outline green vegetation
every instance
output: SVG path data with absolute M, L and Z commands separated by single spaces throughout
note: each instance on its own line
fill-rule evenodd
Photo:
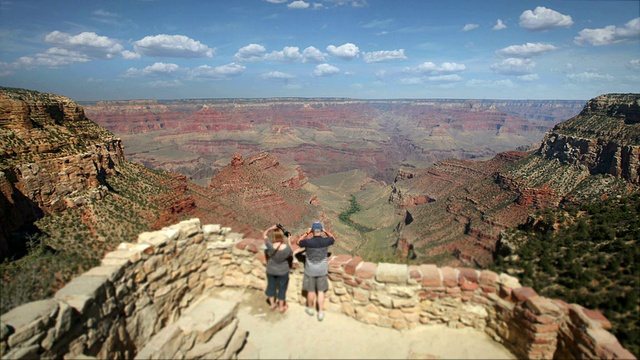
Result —
M 365 233 L 373 231 L 374 229 L 366 227 L 351 220 L 351 215 L 362 210 L 361 206 L 358 203 L 354 195 L 352 193 L 349 200 L 350 204 L 349 208 L 345 211 L 340 213 L 338 216 L 341 222 L 355 229 L 361 233 Z
M 640 306 L 639 301 L 640 277 L 640 193 L 631 196 L 590 203 L 577 207 L 568 208 L 563 211 L 546 211 L 539 214 L 541 219 L 533 229 L 518 228 L 515 235 L 517 242 L 522 244 L 508 260 L 499 257 L 493 267 L 496 271 L 518 273 L 523 285 L 532 287 L 542 295 L 599 310 L 612 322 L 612 331 L 624 346 L 636 355 L 640 355 Z
M 109 193 L 100 200 L 93 200 L 90 195 L 91 189 L 75 195 L 85 197 L 84 206 L 68 209 L 59 213 L 48 214 L 35 222 L 33 231 L 16 235 L 18 239 L 13 240 L 19 243 L 27 243 L 26 255 L 5 260 L 0 266 L 0 313 L 4 313 L 26 302 L 47 298 L 51 296 L 74 277 L 97 265 L 106 253 L 113 250 L 122 242 L 135 242 L 139 233 L 152 230 L 153 223 L 157 221 L 167 202 L 173 195 L 173 183 L 171 177 L 165 172 L 148 169 L 134 163 L 124 163 L 118 166 L 119 174 L 107 177 Z

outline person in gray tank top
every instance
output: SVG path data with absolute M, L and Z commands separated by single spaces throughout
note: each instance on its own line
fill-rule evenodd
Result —
M 292 259 L 291 238 L 288 232 L 286 239 L 283 230 L 276 225 L 270 227 L 263 232 L 263 236 L 266 248 L 265 253 L 267 260 L 266 270 L 267 278 L 267 287 L 264 293 L 267 295 L 271 310 L 275 310 L 277 306 L 282 314 L 289 308 L 286 302 L 286 293 L 288 286 L 290 266 L 289 264 Z M 277 292 L 278 303 L 274 300 Z M 270 231 L 273 238 L 273 243 L 269 235 Z
M 320 322 L 326 317 L 323 308 L 325 297 L 325 293 L 328 289 L 328 247 L 335 243 L 335 238 L 333 234 L 326 230 L 320 222 L 315 222 L 298 240 L 298 245 L 306 250 L 306 258 L 304 270 L 303 286 L 303 290 L 307 292 L 307 305 L 304 311 L 312 317 L 314 314 L 315 302 L 317 294 L 317 317 Z M 314 235 L 310 238 L 306 238 L 312 235 Z

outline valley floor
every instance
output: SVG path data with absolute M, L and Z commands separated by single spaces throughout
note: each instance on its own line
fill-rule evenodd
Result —
M 423 326 L 416 329 L 403 331 L 367 325 L 345 315 L 327 311 L 324 321 L 319 322 L 315 316 L 311 317 L 305 313 L 303 306 L 292 302 L 285 314 L 269 310 L 264 294 L 260 291 L 223 288 L 211 295 L 240 302 L 238 314 L 240 327 L 249 332 L 247 340 L 249 344 L 239 355 L 239 359 L 426 359 L 515 359 L 511 353 L 484 333 L 470 328 L 453 329 L 442 326 Z

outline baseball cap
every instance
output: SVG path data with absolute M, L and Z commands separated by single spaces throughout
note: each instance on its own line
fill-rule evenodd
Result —
M 314 222 L 311 228 L 312 228 L 312 231 L 316 231 L 317 230 L 322 231 L 323 229 L 323 225 L 319 222 Z

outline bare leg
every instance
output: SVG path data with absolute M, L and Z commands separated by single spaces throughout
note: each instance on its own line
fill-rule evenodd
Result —
M 279 307 L 279 311 L 282 313 L 286 312 L 287 308 L 288 310 L 288 306 L 285 301 L 286 300 L 280 300 L 278 301 Z
M 270 306 L 271 310 L 275 310 L 276 308 L 275 298 L 273 297 L 268 297 L 268 299 Z
M 315 309 L 314 303 L 315 299 L 315 293 L 312 291 L 308 291 L 307 294 L 307 307 L 311 309 Z
M 318 305 L 318 312 L 321 313 L 323 312 L 323 308 L 325 297 L 325 292 L 321 291 L 318 292 L 318 297 L 317 301 Z

